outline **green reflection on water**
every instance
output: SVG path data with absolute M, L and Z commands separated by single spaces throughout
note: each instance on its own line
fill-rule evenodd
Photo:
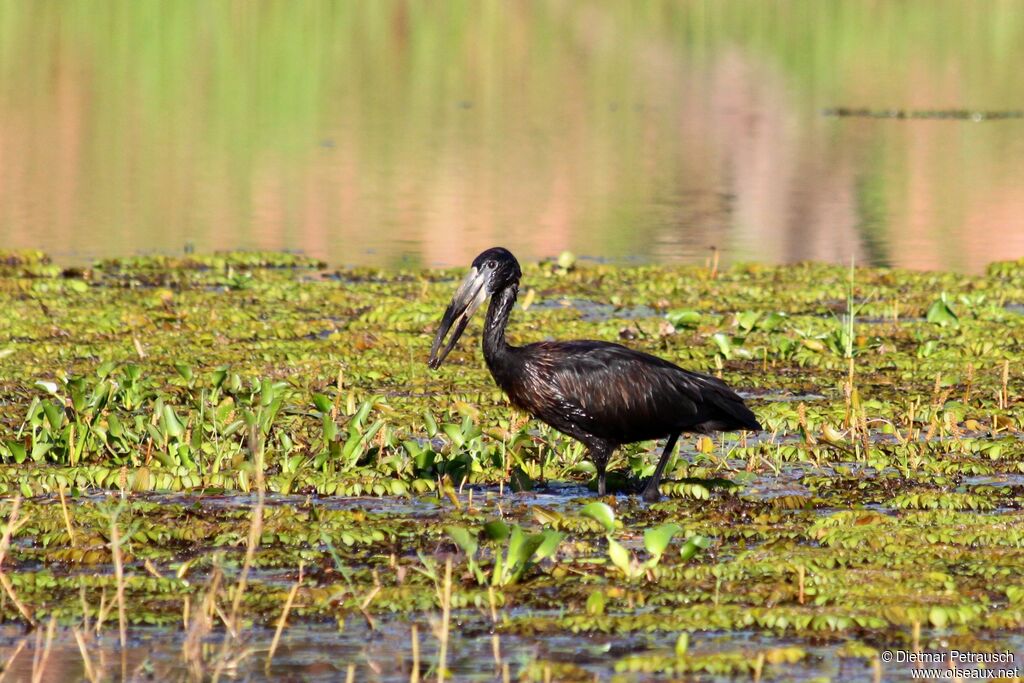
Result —
M 0 2 L 0 234 L 7 246 L 43 247 L 65 261 L 140 251 L 179 251 L 187 241 L 203 250 L 242 247 L 304 249 L 333 263 L 462 263 L 484 246 L 503 242 L 528 258 L 567 250 L 616 259 L 697 260 L 714 244 L 729 258 L 787 261 L 806 258 L 978 269 L 990 259 L 1024 255 L 1021 122 L 835 120 L 821 117 L 823 107 L 1018 109 L 1024 84 L 1024 5 L 1013 2 L 829 2 L 604 3 L 374 2 Z

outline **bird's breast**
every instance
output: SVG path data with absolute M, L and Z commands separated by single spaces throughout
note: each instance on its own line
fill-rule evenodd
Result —
M 545 412 L 545 408 L 552 398 L 551 390 L 544 378 L 544 368 L 540 367 L 535 363 L 527 361 L 511 367 L 504 367 L 499 365 L 491 366 L 491 373 L 496 383 L 508 397 L 511 403 L 517 408 L 537 417 Z

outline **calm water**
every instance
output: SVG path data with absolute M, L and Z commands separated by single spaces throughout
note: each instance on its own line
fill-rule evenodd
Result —
M 1020 110 L 1024 105 L 1024 4 L 1017 0 L 799 1 L 501 2 L 497 0 L 336 2 L 140 2 L 0 0 L 0 247 L 41 247 L 66 263 L 113 255 L 236 248 L 300 249 L 338 264 L 462 264 L 485 247 L 499 242 L 532 259 L 567 250 L 613 260 L 702 261 L 713 244 L 729 259 L 786 262 L 808 258 L 977 271 L 993 259 L 1024 257 L 1024 119 L 985 121 L 834 118 L 821 115 L 826 108 Z

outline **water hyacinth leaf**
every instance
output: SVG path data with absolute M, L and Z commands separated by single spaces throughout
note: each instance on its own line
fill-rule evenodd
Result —
M 363 423 L 377 402 L 376 396 L 375 398 L 365 401 L 359 406 L 358 410 L 352 419 L 352 423 L 359 426 Z
M 757 328 L 766 332 L 771 332 L 778 328 L 788 319 L 788 315 L 784 312 L 779 311 L 777 312 L 773 312 L 759 321 L 757 326 Z
M 501 541 L 509 537 L 511 531 L 508 524 L 501 520 L 493 520 L 484 524 L 483 529 L 485 534 L 489 539 Z
M 596 466 L 588 460 L 577 463 L 577 464 L 572 467 L 573 472 L 595 476 L 597 472 Z
M 928 322 L 942 326 L 950 326 L 955 327 L 959 326 L 959 318 L 948 302 L 946 293 L 942 293 L 941 297 L 932 303 L 927 311 L 926 318 Z
M 176 372 L 187 382 L 191 382 L 193 378 L 193 370 L 188 364 L 179 362 L 174 364 Z
M 226 397 L 216 406 L 215 414 L 218 421 L 227 421 L 232 414 L 235 408 L 235 403 L 233 397 Z
M 757 311 L 745 311 L 735 315 L 735 317 L 737 326 L 745 332 L 751 331 L 757 323 L 761 314 Z
M 527 534 L 516 524 L 512 527 L 506 559 L 504 565 L 504 575 L 501 583 L 517 582 L 529 567 L 536 551 L 545 542 L 544 534 Z
M 25 446 L 18 441 L 8 440 L 6 443 L 7 450 L 14 459 L 16 463 L 22 463 L 27 457 L 27 452 Z
M 35 441 L 32 446 L 32 450 L 30 456 L 33 461 L 37 462 L 41 461 L 46 454 L 52 449 L 53 444 L 43 441 Z
M 112 361 L 108 360 L 99 364 L 96 369 L 96 376 L 101 379 L 106 379 L 112 373 L 116 366 L 116 364 Z
M 214 389 L 219 389 L 222 385 L 227 377 L 227 370 L 222 368 L 212 372 L 210 376 L 211 385 L 212 385 Z
M 537 522 L 543 525 L 550 525 L 559 523 L 564 518 L 561 514 L 554 510 L 541 506 L 534 506 L 532 509 L 532 513 Z
M 581 508 L 580 513 L 585 516 L 595 520 L 602 525 L 607 533 L 611 533 L 615 527 L 615 514 L 611 507 L 605 503 L 598 501 L 587 504 Z
M 700 535 L 696 535 L 689 538 L 682 546 L 680 552 L 680 556 L 682 560 L 687 561 L 691 559 L 700 551 L 706 549 L 711 546 L 712 542 L 709 538 Z
M 689 647 L 689 632 L 683 632 L 678 637 L 674 648 L 676 656 L 681 658 L 687 654 Z
M 918 358 L 926 358 L 932 356 L 940 347 L 938 341 L 931 339 L 926 341 L 917 348 L 916 354 Z
M 665 316 L 667 321 L 677 328 L 688 327 L 693 328 L 698 326 L 702 316 L 698 311 L 692 310 L 681 310 L 668 311 Z
M 110 383 L 105 381 L 99 383 L 94 389 L 87 403 L 88 408 L 98 412 L 102 410 L 108 403 L 110 395 Z
M 644 543 L 645 547 L 650 554 L 656 558 L 660 558 L 670 543 L 673 537 L 682 530 L 679 524 L 672 523 L 667 523 L 644 532 Z
M 322 419 L 323 437 L 323 442 L 326 444 L 336 441 L 340 431 L 338 425 L 331 419 L 329 414 L 324 414 Z
M 84 384 L 83 378 L 79 377 L 78 378 L 70 379 L 66 382 L 66 387 L 70 395 L 72 406 L 76 412 L 81 412 L 85 407 Z
M 111 413 L 107 418 L 107 424 L 110 435 L 116 438 L 122 438 L 124 435 L 124 429 L 120 420 L 115 414 Z
M 222 436 L 229 437 L 233 435 L 245 427 L 245 421 L 240 419 L 231 423 L 226 427 L 222 433 Z
M 588 615 L 598 616 L 604 614 L 606 603 L 606 597 L 603 591 L 597 590 L 590 594 L 586 602 L 586 611 Z
M 945 628 L 948 623 L 948 614 L 946 609 L 940 606 L 933 606 L 929 612 L 929 621 L 935 628 Z
M 609 538 L 609 557 L 614 565 L 627 576 L 632 576 L 632 557 L 629 551 L 619 543 L 613 539 Z
M 559 545 L 565 536 L 563 533 L 551 530 L 545 530 L 540 534 L 543 538 L 542 542 L 535 551 L 535 555 L 537 560 L 545 559 L 554 555 Z
M 461 449 L 465 444 L 465 439 L 461 427 L 458 425 L 450 423 L 445 423 L 442 428 L 444 432 L 448 437 L 454 446 Z
M 428 437 L 433 438 L 438 433 L 439 429 L 438 424 L 430 411 L 424 411 L 423 415 L 424 421 L 424 426 Z
M 265 379 L 261 381 L 260 394 L 260 403 L 261 407 L 269 407 L 273 402 L 277 393 L 277 387 L 270 379 Z
M 53 431 L 59 430 L 63 422 L 64 414 L 63 409 L 56 404 L 50 401 L 42 401 L 42 407 L 45 415 L 50 426 Z
M 318 393 L 313 395 L 313 402 L 318 411 L 322 413 L 329 413 L 333 407 L 333 403 L 330 398 L 323 394 Z
M 731 358 L 732 350 L 732 343 L 728 335 L 721 332 L 713 334 L 712 339 L 718 348 L 720 354 L 727 359 Z
M 181 437 L 184 432 L 184 430 L 172 406 L 168 404 L 164 404 L 162 413 L 162 417 L 164 428 L 164 433 L 168 436 L 176 439 Z
M 446 526 L 445 531 L 462 551 L 471 556 L 475 554 L 478 548 L 478 542 L 476 536 L 464 527 L 458 526 Z

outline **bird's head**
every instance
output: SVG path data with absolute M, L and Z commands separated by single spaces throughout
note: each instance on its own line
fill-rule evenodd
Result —
M 445 312 L 433 342 L 428 363 L 431 368 L 438 368 L 453 348 L 463 332 L 470 318 L 489 296 L 518 283 L 521 276 L 521 270 L 518 262 L 511 252 L 501 247 L 494 247 L 483 252 L 475 258 L 469 272 L 458 288 Z M 453 330 L 450 339 L 442 348 L 443 343 L 450 330 Z

